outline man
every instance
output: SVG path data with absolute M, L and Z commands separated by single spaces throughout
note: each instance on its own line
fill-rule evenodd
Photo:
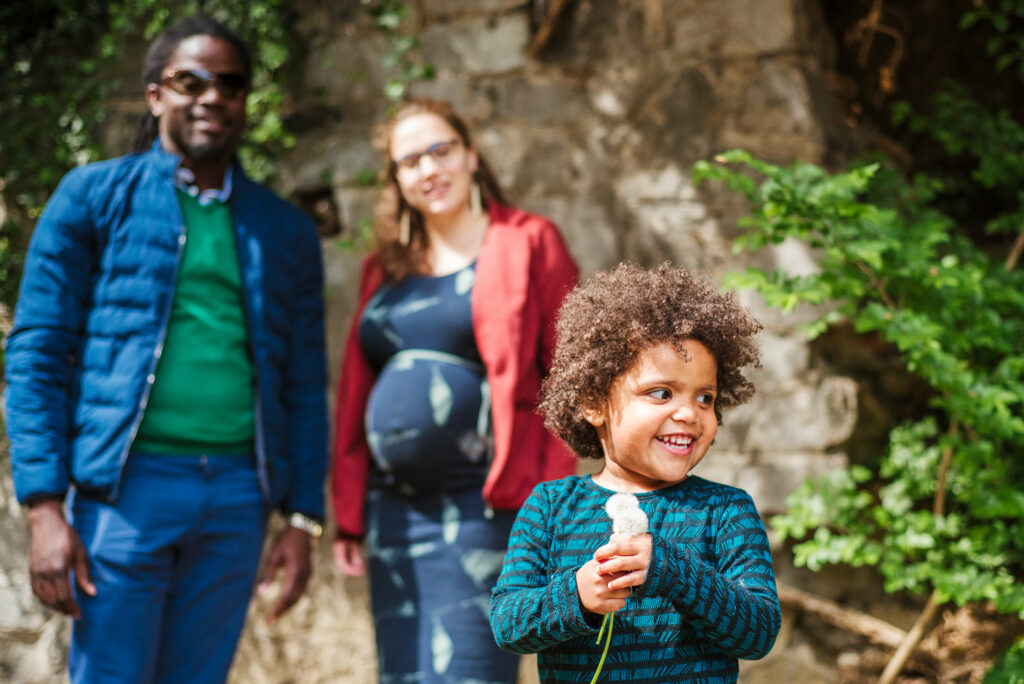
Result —
M 72 682 L 223 682 L 227 676 L 256 575 L 268 511 L 277 507 L 291 523 L 274 543 L 265 572 L 267 582 L 284 569 L 281 595 L 269 615 L 275 619 L 301 597 L 310 571 L 310 535 L 319 535 L 326 450 L 325 373 L 321 259 L 316 231 L 307 217 L 246 177 L 234 156 L 244 127 L 250 72 L 248 52 L 240 39 L 218 22 L 194 17 L 156 38 L 146 59 L 147 102 L 159 135 L 148 151 L 75 169 L 64 178 L 37 224 L 29 249 L 14 326 L 7 343 L 7 410 L 13 475 L 18 499 L 27 506 L 32 536 L 30 570 L 33 591 L 45 604 L 75 617 L 68 663 Z

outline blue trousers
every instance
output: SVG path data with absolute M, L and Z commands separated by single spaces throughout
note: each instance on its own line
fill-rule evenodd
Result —
M 98 593 L 93 598 L 76 589 L 76 598 L 83 617 L 74 621 L 68 661 L 71 684 L 223 683 L 227 678 L 254 584 L 264 538 L 266 510 L 250 456 L 155 455 L 132 453 L 128 458 L 117 503 L 111 504 L 75 495 L 68 508 L 69 519 L 88 551 L 90 572 Z

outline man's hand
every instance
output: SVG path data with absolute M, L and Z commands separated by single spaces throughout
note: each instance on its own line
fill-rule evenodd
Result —
M 86 550 L 76 532 L 67 522 L 64 516 L 61 501 L 43 501 L 29 507 L 28 518 L 31 530 L 30 571 L 31 585 L 33 592 L 44 604 L 76 619 L 81 617 L 80 609 L 74 599 L 68 571 L 74 570 L 77 585 L 88 595 L 96 596 L 96 589 L 91 581 Z
M 338 538 L 333 543 L 333 554 L 335 563 L 339 571 L 347 576 L 360 576 L 364 574 L 366 569 L 366 562 L 362 551 L 360 542 L 354 540 Z
M 268 624 L 273 622 L 296 603 L 304 591 L 311 573 L 310 551 L 311 547 L 309 534 L 302 530 L 289 526 L 278 536 L 270 553 L 262 582 L 258 588 L 261 593 L 267 589 L 280 569 L 284 569 L 285 573 L 280 596 L 267 618 Z

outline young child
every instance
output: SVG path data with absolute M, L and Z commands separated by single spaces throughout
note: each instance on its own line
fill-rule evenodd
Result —
M 490 620 L 498 645 L 517 653 L 537 653 L 541 682 L 590 682 L 604 649 L 596 639 L 604 614 L 615 611 L 612 640 L 600 679 L 608 682 L 657 683 L 737 681 L 737 658 L 756 659 L 769 653 L 780 627 L 780 613 L 766 532 L 753 502 L 746 492 L 689 474 L 712 445 L 724 409 L 746 402 L 754 391 L 741 369 L 760 363 L 753 337 L 762 326 L 733 299 L 685 271 L 665 265 L 651 271 L 629 264 L 595 276 L 570 294 L 560 312 L 554 361 L 540 404 L 548 426 L 582 458 L 605 458 L 604 469 L 594 476 L 574 476 L 538 485 L 517 515 L 501 575 L 492 596 Z M 635 537 L 615 536 L 604 506 L 615 492 L 633 492 L 649 519 L 649 533 Z

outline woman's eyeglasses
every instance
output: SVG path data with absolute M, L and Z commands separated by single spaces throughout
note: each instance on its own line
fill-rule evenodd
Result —
M 161 83 L 180 94 L 191 97 L 198 97 L 204 94 L 210 87 L 215 87 L 220 96 L 228 100 L 234 100 L 244 96 L 249 91 L 249 79 L 245 74 L 229 72 L 225 73 L 215 73 L 199 68 L 174 70 L 162 78 Z
M 456 139 L 436 143 L 428 147 L 422 152 L 409 154 L 393 161 L 397 175 L 408 176 L 418 175 L 421 159 L 425 156 L 429 156 L 434 163 L 439 166 L 446 166 L 451 164 L 455 158 L 452 153 L 462 144 Z

